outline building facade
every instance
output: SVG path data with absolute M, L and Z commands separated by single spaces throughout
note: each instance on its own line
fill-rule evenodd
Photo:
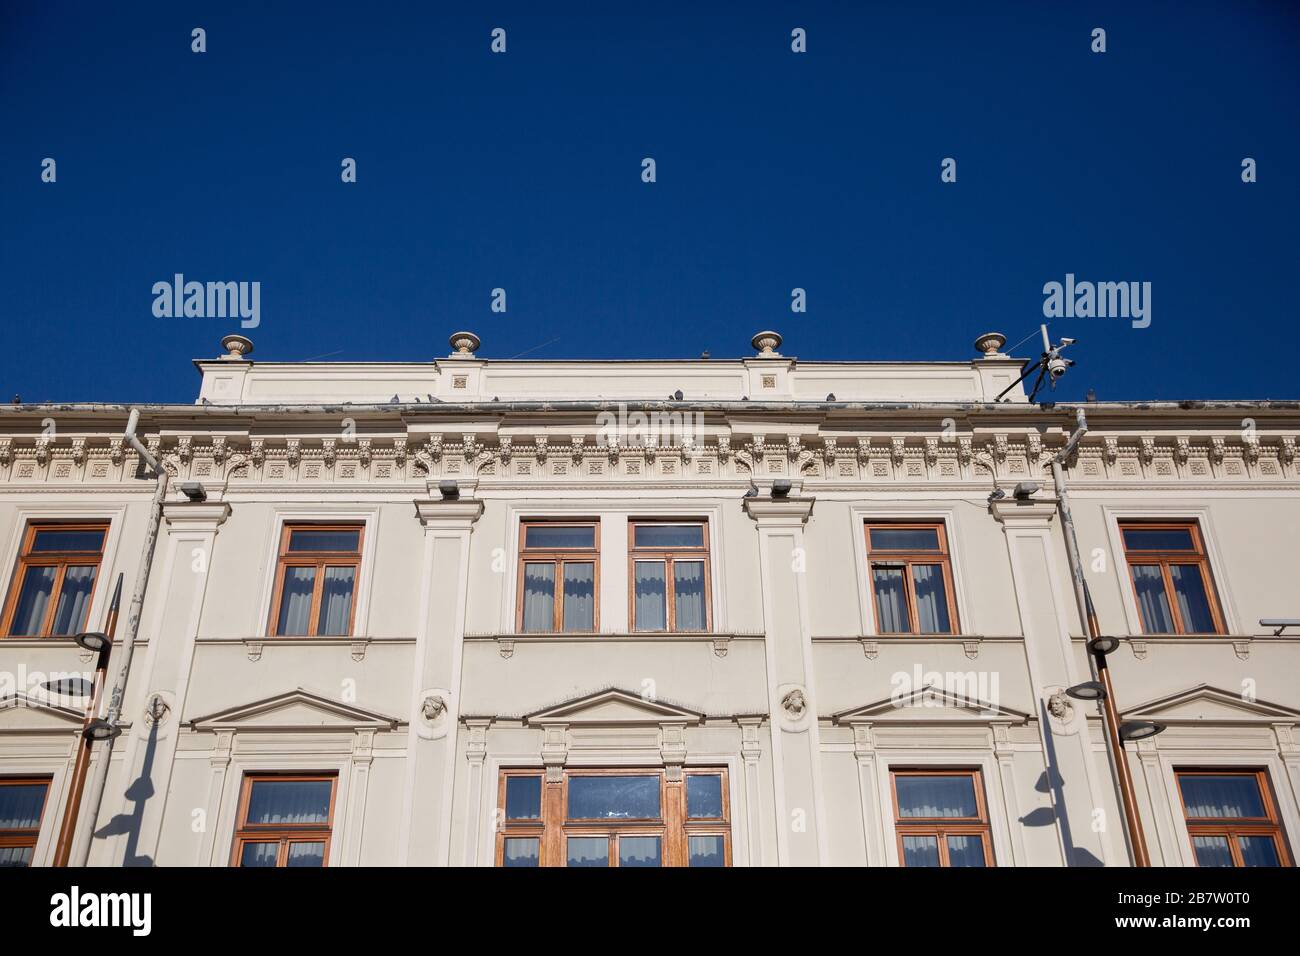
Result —
M 139 435 L 170 476 L 152 561 L 142 566 L 156 479 L 124 436 L 128 406 L 16 405 L 0 408 L 0 567 L 5 597 L 0 648 L 0 862 L 51 863 L 87 701 L 47 690 L 49 681 L 94 671 L 73 633 L 104 629 L 114 581 L 148 581 L 126 696 L 89 857 L 93 865 L 845 865 L 1126 866 L 1131 860 L 1098 705 L 1063 693 L 1092 676 L 1049 465 L 1076 425 L 1075 408 L 1029 404 L 1000 336 L 984 336 L 974 360 L 917 363 L 806 362 L 782 355 L 774 332 L 755 336 L 752 358 L 675 361 L 501 361 L 476 358 L 477 337 L 458 332 L 448 358 L 404 364 L 253 362 L 247 340 L 228 336 L 226 356 L 196 362 L 202 381 L 195 405 L 140 406 Z M 1145 837 L 1156 865 L 1291 865 L 1300 837 L 1300 630 L 1260 622 L 1299 617 L 1300 410 L 1294 402 L 1087 403 L 1088 431 L 1066 469 L 1085 575 L 1103 632 L 1122 638 L 1109 660 L 1120 715 L 1167 728 L 1125 748 Z

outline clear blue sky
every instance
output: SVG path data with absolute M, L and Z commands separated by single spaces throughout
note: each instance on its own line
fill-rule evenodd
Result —
M 550 3 L 152 3 L 2 2 L 0 20 L 0 400 L 193 401 L 198 383 L 190 358 L 216 356 L 228 319 L 154 317 L 151 286 L 180 272 L 192 279 L 260 281 L 261 327 L 249 331 L 259 360 L 424 360 L 446 355 L 448 333 L 466 327 L 483 336 L 483 357 L 718 357 L 748 354 L 751 333 L 770 326 L 785 334 L 784 352 L 806 359 L 967 359 L 977 333 L 1001 329 L 1014 343 L 1042 321 L 1043 283 L 1064 278 L 1152 282 L 1151 327 L 1116 319 L 1058 320 L 1052 331 L 1080 339 L 1060 400 L 1080 398 L 1089 386 L 1105 398 L 1300 398 L 1293 362 L 1274 370 L 1266 359 L 1297 342 L 1300 202 L 1300 7 L 1292 3 Z M 342 157 L 358 160 L 358 183 L 340 182 Z M 489 32 L 507 29 L 507 54 L 491 54 Z M 507 289 L 508 313 L 489 311 L 492 288 Z M 208 53 L 191 53 L 191 28 L 206 28 Z M 791 288 L 807 289 L 808 312 L 790 312 Z M 807 29 L 808 53 L 790 52 L 792 28 Z M 1090 53 L 1091 29 L 1107 29 L 1107 53 Z M 957 159 L 958 182 L 940 183 L 942 158 Z M 1241 160 L 1257 159 L 1259 182 L 1241 183 Z M 44 157 L 57 159 L 57 183 L 39 181 Z M 658 182 L 641 183 L 642 158 L 656 159 Z

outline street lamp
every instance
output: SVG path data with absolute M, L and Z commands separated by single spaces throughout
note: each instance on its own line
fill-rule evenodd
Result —
M 65 867 L 69 865 L 75 828 L 85 786 L 92 748 L 95 741 L 112 739 L 122 733 L 120 728 L 97 716 L 100 698 L 106 683 L 107 670 L 118 616 L 124 574 L 119 573 L 103 632 L 82 632 L 73 638 L 80 647 L 97 654 L 95 678 L 88 691 L 79 686 L 79 695 L 90 697 L 73 768 L 69 794 L 56 843 L 53 867 Z M 56 686 L 87 685 L 83 677 L 46 684 L 52 689 Z
M 1106 690 L 1103 684 L 1097 681 L 1086 681 L 1066 689 L 1066 694 L 1076 699 L 1091 701 L 1104 699 L 1106 695 Z
M 1140 720 L 1123 722 L 1119 727 L 1119 735 L 1122 740 L 1129 741 L 1137 741 L 1157 735 L 1165 730 L 1166 726 L 1155 722 Z

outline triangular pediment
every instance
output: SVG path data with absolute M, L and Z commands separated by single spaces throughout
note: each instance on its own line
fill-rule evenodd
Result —
M 523 719 L 530 724 L 556 723 L 596 725 L 656 725 L 666 723 L 700 723 L 703 714 L 666 704 L 660 701 L 650 701 L 629 692 L 617 689 L 609 689 L 528 715 Z
M 20 692 L 16 692 L 0 699 L 0 733 L 33 733 L 52 732 L 63 733 L 84 723 L 84 711 L 57 704 Z
M 194 719 L 190 723 L 195 730 L 230 729 L 256 731 L 315 731 L 374 729 L 394 729 L 401 722 L 393 717 L 339 702 L 301 688 L 289 692 Z
M 833 722 L 842 724 L 861 723 L 991 723 L 996 722 L 1024 723 L 1029 719 L 1026 713 L 995 705 L 983 700 L 950 692 L 937 686 L 926 686 L 904 694 L 894 695 L 879 701 L 833 715 Z
M 1205 684 L 1201 685 L 1139 705 L 1124 712 L 1122 716 L 1125 720 L 1142 719 L 1164 723 L 1270 723 L 1278 721 L 1300 721 L 1300 711 L 1266 701 L 1245 699 L 1239 694 Z

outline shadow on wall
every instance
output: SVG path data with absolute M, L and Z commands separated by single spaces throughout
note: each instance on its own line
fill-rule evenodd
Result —
M 1055 811 L 1052 816 L 1058 821 L 1068 866 L 1089 867 L 1101 867 L 1105 864 L 1087 849 L 1074 844 L 1063 791 L 1065 782 L 1061 774 L 1047 710 L 1045 702 L 1040 701 L 1040 720 L 1045 730 L 1042 736 L 1045 743 L 1046 769 L 1034 786 L 1037 791 L 1051 793 Z M 1025 823 L 1041 811 L 1035 811 L 1021 820 Z
M 116 815 L 95 833 L 95 837 L 109 837 L 123 834 L 127 835 L 126 847 L 121 867 L 153 867 L 154 861 L 151 857 L 138 855 L 140 835 L 146 803 L 155 794 L 151 774 L 157 749 L 159 724 L 156 720 L 151 726 L 140 774 L 123 795 L 134 805 L 130 813 Z

